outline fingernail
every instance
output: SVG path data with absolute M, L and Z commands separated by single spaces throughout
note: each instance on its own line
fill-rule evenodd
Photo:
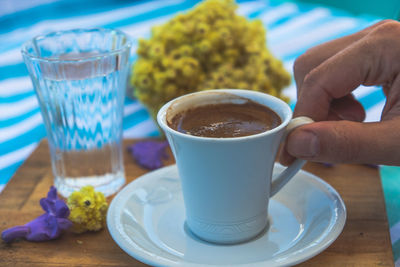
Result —
M 301 157 L 311 158 L 317 156 L 317 155 L 319 151 L 319 142 L 318 138 L 313 132 L 302 130 L 296 130 L 290 137 L 288 141 L 288 152 L 293 155 L 293 156 L 303 158 Z

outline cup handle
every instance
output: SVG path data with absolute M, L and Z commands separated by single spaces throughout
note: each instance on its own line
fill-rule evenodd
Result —
M 295 161 L 279 174 L 274 177 L 272 181 L 270 195 L 270 197 L 274 196 L 297 172 L 301 169 L 306 162 L 305 160 L 299 159 L 295 159 Z M 314 122 L 312 119 L 304 116 L 300 116 L 302 117 L 297 117 L 291 120 L 286 128 L 286 131 L 282 140 L 285 140 L 288 134 L 295 129 L 300 126 Z

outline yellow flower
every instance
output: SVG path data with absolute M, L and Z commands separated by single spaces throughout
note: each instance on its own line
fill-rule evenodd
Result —
M 173 60 L 169 57 L 164 57 L 161 62 L 163 67 L 167 69 L 171 67 L 173 64 Z M 139 64 L 138 62 L 137 64 Z M 140 67 L 139 65 L 138 67 Z
M 171 79 L 176 77 L 176 73 L 174 69 L 170 68 L 172 69 L 167 69 L 166 72 L 166 76 Z
M 194 45 L 196 45 L 196 47 L 200 53 L 206 53 L 210 51 L 211 49 L 211 43 L 207 40 L 202 40 L 198 43 Z
M 165 88 L 165 91 L 166 95 L 170 96 L 171 95 L 175 95 L 177 90 L 177 87 L 173 84 L 167 84 Z
M 150 57 L 153 57 L 155 59 L 162 58 L 162 57 L 164 54 L 164 46 L 160 43 L 156 43 L 151 46 L 149 53 Z
M 208 25 L 204 22 L 199 23 L 196 27 L 196 31 L 197 33 L 200 37 L 205 36 L 210 29 L 209 25 Z M 203 21 L 205 19 L 203 18 L 201 19 L 199 19 L 199 21 Z
M 154 73 L 155 87 L 158 88 L 159 88 L 164 85 L 168 78 L 168 76 L 166 72 L 156 72 Z
M 140 41 L 139 39 L 139 45 L 137 50 L 137 54 L 140 56 L 146 56 L 148 52 L 149 48 L 149 42 L 146 40 L 141 39 Z
M 238 88 L 236 89 L 250 89 L 250 87 L 248 83 L 244 82 L 240 82 L 237 84 Z
M 68 197 L 67 204 L 70 210 L 70 214 L 69 218 L 73 223 L 72 231 L 78 233 L 82 233 L 86 231 L 97 231 L 103 228 L 106 218 L 106 214 L 108 205 L 104 196 L 102 192 L 96 192 L 92 186 L 85 186 L 79 191 L 75 191 Z
M 185 57 L 190 57 L 192 55 L 193 51 L 193 50 L 192 46 L 186 45 L 182 45 L 179 49 L 180 54 Z
M 282 95 L 282 90 L 290 84 L 291 78 L 288 72 L 284 68 L 282 62 L 274 57 L 266 47 L 266 30 L 260 20 L 249 20 L 235 13 L 237 6 L 234 0 L 205 0 L 188 12 L 179 14 L 164 24 L 153 28 L 151 37 L 147 40 L 139 40 L 138 59 L 133 66 L 131 82 L 134 89 L 134 94 L 141 102 L 147 106 L 153 117 L 164 103 L 183 94 L 207 89 L 230 88 L 241 88 L 269 93 L 277 96 L 287 101 L 286 97 Z

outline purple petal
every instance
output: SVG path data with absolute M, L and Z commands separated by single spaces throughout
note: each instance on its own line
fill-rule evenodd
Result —
M 60 227 L 61 230 L 65 230 L 69 229 L 72 225 L 72 223 L 69 219 L 63 218 L 57 218 L 57 222 L 59 227 Z
M 59 199 L 58 199 L 55 204 L 55 210 L 56 210 L 55 214 L 57 218 L 68 218 L 70 211 L 67 205 L 63 200 Z
M 45 241 L 49 240 L 54 239 L 60 236 L 62 232 L 61 230 L 65 230 L 67 226 L 69 227 L 73 224 L 70 222 L 66 224 L 65 220 L 70 221 L 67 219 L 62 218 L 62 226 L 60 225 L 58 220 L 54 215 L 50 215 L 45 213 L 27 224 L 30 228 L 30 234 L 26 236 L 26 239 L 30 241 Z
M 38 226 L 42 225 L 46 225 L 47 224 L 46 220 L 49 215 L 50 214 L 44 213 L 33 220 L 24 225 L 30 228 L 30 229 L 34 229 Z
M 54 214 L 56 213 L 56 210 L 55 203 L 58 199 L 57 193 L 57 189 L 53 186 L 51 186 L 46 198 L 42 198 L 40 201 L 40 205 L 42 206 L 43 210 L 47 212 L 47 213 Z
M 43 210 L 47 213 L 51 212 L 50 211 L 49 203 L 48 202 L 46 198 L 41 198 L 39 202 Z
M 135 159 L 138 164 L 143 167 L 149 169 L 155 169 L 159 168 L 163 166 L 162 159 L 167 159 L 168 155 L 165 149 L 169 146 L 167 141 L 140 141 L 129 147 L 130 152 Z
M 58 237 L 59 233 L 60 233 L 57 218 L 54 216 L 48 216 L 47 221 L 48 225 L 47 223 L 46 231 L 45 231 L 51 239 Z
M 54 239 L 60 235 L 61 231 L 58 230 L 57 222 L 56 218 L 52 215 L 45 213 L 34 220 L 25 225 L 30 228 L 30 233 L 26 237 L 27 240 L 32 241 L 46 241 L 52 239 Z
M 29 227 L 25 226 L 17 226 L 10 228 L 3 231 L 1 237 L 4 241 L 8 243 L 18 238 L 22 238 L 28 235 L 30 231 Z
M 49 191 L 47 197 L 40 200 L 40 204 L 46 213 L 43 214 L 23 226 L 17 226 L 4 231 L 1 236 L 6 242 L 10 242 L 15 239 L 23 237 L 29 241 L 45 241 L 56 238 L 61 235 L 62 231 L 67 229 L 72 226 L 72 222 L 67 219 L 70 213 L 70 210 L 64 201 L 58 198 L 56 188 L 52 186 Z
M 52 229 L 49 228 L 48 218 L 51 217 L 55 217 L 45 213 L 25 225 L 30 228 L 30 233 L 26 237 L 27 240 L 32 241 L 45 241 L 50 239 Z
M 53 200 L 54 201 L 58 199 L 57 194 L 57 189 L 53 186 L 51 186 L 49 191 L 47 195 L 47 197 L 49 200 Z
M 36 232 L 29 234 L 26 238 L 26 240 L 36 242 L 46 241 L 50 240 L 49 236 L 48 236 L 47 232 L 36 231 Z

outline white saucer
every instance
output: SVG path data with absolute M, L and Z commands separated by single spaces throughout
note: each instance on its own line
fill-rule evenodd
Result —
M 107 218 L 108 229 L 116 243 L 127 253 L 138 260 L 150 265 L 163 266 L 218 266 L 222 265 L 233 266 L 272 266 L 293 265 L 304 261 L 316 255 L 325 249 L 336 239 L 343 229 L 346 218 L 346 209 L 340 196 L 331 186 L 317 177 L 307 172 L 301 171 L 274 197 L 270 200 L 269 213 L 270 226 L 268 230 L 252 241 L 236 245 L 218 245 L 205 242 L 193 236 L 185 227 L 185 212 L 177 168 L 173 165 L 149 173 L 138 178 L 125 187 L 113 200 L 109 208 Z M 276 165 L 274 170 L 278 171 L 282 169 L 281 165 Z

